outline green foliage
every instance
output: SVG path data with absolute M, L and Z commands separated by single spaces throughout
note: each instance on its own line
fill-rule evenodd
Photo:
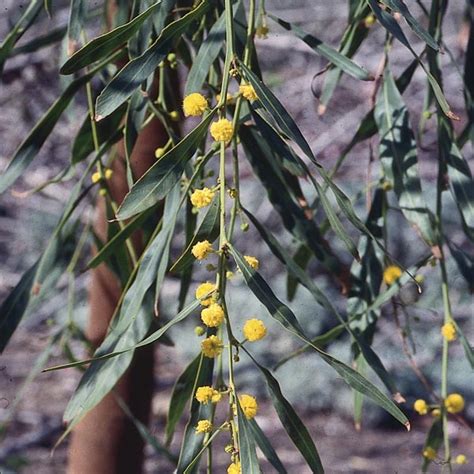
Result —
M 350 0 L 348 21 L 338 49 L 271 13 L 272 26 L 294 35 L 327 61 L 319 111 L 327 109 L 345 74 L 357 81 L 374 81 L 373 103 L 332 169 L 325 167 L 259 66 L 255 37 L 268 22 L 264 0 L 234 1 L 196 1 L 192 7 L 176 8 L 177 1 L 136 1 L 132 10 L 122 1 L 117 12 L 117 27 L 87 41 L 87 18 L 94 13 L 86 1 L 72 0 L 68 25 L 18 47 L 17 42 L 45 8 L 52 14 L 50 2 L 32 1 L 0 47 L 0 72 L 10 56 L 29 53 L 67 37 L 69 57 L 60 67 L 60 74 L 75 76 L 25 139 L 0 177 L 0 192 L 7 192 L 28 170 L 69 105 L 85 90 L 89 111 L 75 137 L 71 137 L 71 156 L 63 175 L 74 172 L 79 178 L 39 262 L 28 270 L 0 307 L 0 350 L 4 350 L 31 304 L 53 291 L 65 270 L 73 281 L 79 274 L 77 260 L 85 258 L 89 270 L 107 264 L 119 278 L 122 292 L 107 337 L 88 360 L 77 360 L 68 349 L 69 362 L 46 370 L 87 366 L 65 412 L 66 434 L 113 389 L 140 347 L 166 341 L 168 330 L 200 310 L 224 314 L 221 323 L 203 330 L 202 349 L 177 377 L 170 401 L 165 438 L 160 442 L 122 405 L 145 440 L 177 466 L 177 472 L 194 473 L 212 456 L 214 439 L 225 438 L 231 461 L 246 474 L 262 472 L 256 446 L 279 474 L 287 472 L 273 442 L 239 400 L 242 390 L 235 366 L 245 352 L 268 389 L 270 400 L 284 428 L 312 472 L 325 472 L 314 439 L 281 389 L 276 372 L 285 362 L 312 351 L 354 390 L 354 412 L 357 425 L 363 420 L 365 399 L 371 399 L 407 429 L 411 428 L 394 373 L 373 346 L 383 317 L 403 304 L 403 293 L 410 285 L 421 291 L 421 271 L 438 263 L 445 325 L 454 325 L 456 341 L 440 337 L 442 389 L 427 393 L 441 413 L 428 433 L 425 449 L 444 447 L 443 463 L 452 463 L 447 423 L 448 413 L 442 402 L 448 395 L 448 348 L 460 343 L 470 366 L 474 367 L 473 348 L 461 321 L 455 319 L 447 265 L 455 263 L 472 292 L 474 264 L 466 242 L 474 240 L 474 182 L 463 148 L 472 136 L 472 43 L 465 71 L 466 112 L 458 112 L 467 122 L 461 137 L 450 122 L 460 117 L 453 113 L 444 94 L 439 55 L 444 46 L 442 32 L 446 2 L 433 0 L 427 18 L 414 16 L 402 0 Z M 248 348 L 267 334 L 260 321 L 246 321 L 243 340 L 238 339 L 227 303 L 229 274 L 233 272 L 278 323 L 270 331 L 286 330 L 301 346 L 294 351 L 278 354 L 279 361 L 271 373 Z M 244 253 L 246 228 L 251 227 L 288 274 L 288 299 L 293 299 L 300 284 L 317 303 L 312 309 L 315 321 L 326 313 L 334 320 L 318 334 L 311 334 L 296 312 L 274 292 L 266 278 L 266 264 Z M 419 66 L 426 74 L 426 104 L 436 120 L 437 150 L 434 155 L 438 170 L 437 183 L 423 183 L 419 169 L 420 136 L 413 130 L 403 96 Z M 359 183 L 346 194 L 338 180 L 341 167 L 356 146 L 376 136 L 378 140 L 378 167 L 371 183 Z M 94 235 L 99 250 L 91 260 L 84 238 L 76 239 L 83 200 L 96 195 L 105 202 L 110 218 L 109 236 L 103 243 Z M 170 140 L 156 152 L 157 161 L 138 179 L 132 172 L 130 157 L 140 133 L 153 119 L 159 119 Z M 245 165 L 262 188 L 293 242 L 287 245 L 257 215 L 254 196 L 247 196 L 241 182 Z M 107 179 L 107 165 L 118 157 L 114 145 L 123 138 L 128 191 L 122 203 L 114 203 Z M 384 29 L 380 77 L 352 59 L 363 43 L 372 41 L 371 28 Z M 408 252 L 400 264 L 391 252 L 393 237 L 399 230 L 391 221 L 395 210 L 423 250 L 415 259 Z M 158 303 L 168 276 L 181 279 L 178 308 L 172 318 L 154 326 Z M 182 137 L 174 121 L 181 116 L 174 106 L 181 101 L 175 85 L 177 64 L 183 71 L 185 87 L 184 116 L 197 116 Z M 398 77 L 388 67 L 396 40 L 410 51 L 412 61 Z M 448 194 L 457 206 L 456 231 L 465 241 L 455 241 L 447 230 L 445 208 Z M 187 297 L 192 282 L 203 275 L 214 287 L 199 300 Z M 322 267 L 332 288 L 342 289 L 337 302 L 313 275 L 313 263 Z M 345 341 L 350 347 L 351 361 L 344 361 L 330 354 L 333 341 Z M 222 399 L 203 402 L 195 397 L 197 388 L 209 386 Z M 73 314 L 58 334 L 67 339 L 78 336 Z M 186 423 L 179 454 L 169 448 L 180 424 Z M 142 230 L 145 248 L 138 256 L 131 238 L 136 230 Z M 367 216 L 361 217 L 356 202 L 363 193 L 370 195 Z M 425 48 L 418 54 L 405 31 L 405 23 Z M 195 431 L 199 420 L 211 420 L 214 428 L 209 434 Z M 196 278 L 196 261 L 213 256 L 218 262 L 202 266 Z M 215 353 L 206 354 L 206 342 L 219 341 Z M 428 201 L 426 187 L 436 188 L 434 204 Z M 399 328 L 406 349 L 410 327 Z M 229 404 L 224 417 L 215 404 Z M 50 347 L 40 363 L 46 365 Z M 91 235 L 89 223 L 81 231 Z M 181 251 L 173 251 L 180 237 Z

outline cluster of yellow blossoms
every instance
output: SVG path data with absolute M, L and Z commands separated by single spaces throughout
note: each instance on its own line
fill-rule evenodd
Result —
M 453 322 L 448 322 L 441 327 L 441 333 L 444 338 L 445 339 L 449 342 L 456 340 L 457 336 L 456 328 Z
M 388 265 L 390 266 L 386 267 L 383 273 L 383 279 L 385 283 L 389 286 L 393 284 L 401 277 L 403 272 L 401 268 L 395 265 Z
M 457 393 L 453 393 L 448 395 L 444 401 L 444 407 L 448 413 L 455 414 L 460 412 L 464 409 L 465 403 L 463 396 Z M 435 416 L 439 416 L 441 413 L 440 408 L 437 406 L 431 407 L 433 406 L 428 405 L 426 401 L 422 399 L 417 399 L 414 403 L 413 407 L 416 412 L 421 415 L 425 415 L 432 409 L 431 413 Z
M 104 174 L 103 174 L 99 171 L 94 172 L 91 176 L 91 182 L 95 184 L 99 182 L 104 179 L 108 180 L 112 177 L 113 173 L 113 169 L 108 168 L 104 170 Z
M 193 206 L 199 209 L 208 206 L 212 201 L 215 195 L 215 191 L 206 187 L 202 189 L 196 189 L 192 194 L 190 199 Z

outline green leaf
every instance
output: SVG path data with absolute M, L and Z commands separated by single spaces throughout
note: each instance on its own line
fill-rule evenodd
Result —
M 193 22 L 201 18 L 209 7 L 209 2 L 202 2 L 199 6 L 182 17 L 166 26 L 157 39 L 142 55 L 132 60 L 111 80 L 98 97 L 96 103 L 96 112 L 98 121 L 111 113 L 129 98 L 136 89 L 153 73 L 160 62 L 165 58 L 172 48 L 176 38 L 181 36 L 190 26 Z
M 398 90 L 390 70 L 386 69 L 381 89 L 379 93 L 375 108 L 374 115 L 379 132 L 380 140 L 380 157 L 386 177 L 393 183 L 394 189 L 401 211 L 411 225 L 415 227 L 428 245 L 433 246 L 435 242 L 432 220 L 423 195 L 420 178 L 418 172 L 417 151 L 415 137 L 410 125 L 408 111 Z
M 204 419 L 210 419 L 212 411 L 212 404 L 200 404 L 193 398 L 191 404 L 189 420 L 186 427 L 181 447 L 177 469 L 177 473 L 181 473 L 193 462 L 199 461 L 199 457 L 196 459 L 203 445 L 203 435 L 196 433 L 195 428 L 199 420 Z M 214 359 L 206 358 L 201 354 L 199 357 L 201 362 L 195 380 L 193 387 L 197 387 L 207 385 L 212 385 L 212 378 L 214 366 Z M 195 464 L 191 472 L 196 472 L 198 465 Z
M 371 367 L 392 394 L 398 393 L 392 378 L 388 373 L 380 359 L 363 337 L 354 332 L 328 298 L 301 267 L 296 263 L 288 253 L 278 242 L 258 221 L 251 213 L 244 208 L 242 208 L 269 247 L 273 254 L 283 262 L 288 272 L 304 286 L 305 286 L 317 302 L 338 319 L 340 323 L 344 325 L 345 329 L 349 332 Z
M 154 13 L 155 9 L 161 5 L 161 2 L 157 2 L 145 11 L 129 22 L 114 29 L 92 40 L 71 56 L 61 68 L 60 71 L 61 74 L 72 74 L 85 67 L 95 62 L 104 58 L 119 48 L 129 40 L 140 28 L 145 21 Z
M 67 51 L 68 49 L 68 55 L 73 54 L 79 46 L 81 41 L 81 35 L 86 21 L 87 13 L 87 6 L 85 0 L 71 0 L 67 30 L 68 44 Z
M 365 81 L 371 81 L 375 79 L 367 70 L 360 66 L 344 55 L 315 37 L 304 31 L 300 28 L 275 16 L 270 14 L 269 16 L 281 26 L 287 30 L 293 32 L 296 36 L 302 40 L 317 53 L 324 57 L 333 64 L 349 75 L 357 79 Z
M 28 6 L 13 28 L 4 39 L 0 45 L 0 75 L 2 74 L 5 63 L 17 41 L 21 38 L 34 21 L 37 16 L 40 12 L 43 6 L 43 0 L 31 0 Z
M 474 257 L 466 252 L 460 247 L 453 242 L 446 238 L 451 253 L 461 274 L 465 280 L 468 286 L 471 293 L 474 293 Z
M 183 252 L 169 270 L 172 272 L 182 272 L 188 268 L 195 260 L 195 259 L 191 252 L 193 246 L 199 241 L 206 239 L 211 242 L 215 241 L 219 234 L 219 196 L 216 194 L 205 215 L 201 223 L 190 241 Z
M 120 406 L 129 419 L 132 421 L 143 440 L 151 446 L 156 454 L 161 456 L 165 456 L 169 461 L 175 465 L 177 464 L 177 457 L 173 454 L 165 447 L 159 443 L 155 436 L 151 433 L 147 426 L 140 421 L 133 413 L 122 398 L 118 395 L 114 393 L 116 401 Z
M 434 50 L 439 51 L 439 46 L 435 40 L 418 22 L 413 16 L 410 12 L 405 4 L 402 0 L 383 0 L 381 1 L 395 12 L 399 12 L 405 19 L 410 27 L 419 38 L 423 40 L 426 44 Z
M 275 469 L 277 473 L 282 474 L 288 474 L 277 454 L 275 450 L 266 436 L 260 427 L 254 419 L 250 419 L 249 422 L 249 426 L 252 432 L 253 437 L 257 445 L 260 449 L 266 458 Z
M 309 145 L 293 119 L 276 97 L 264 83 L 243 63 L 239 61 L 239 65 L 245 78 L 254 88 L 260 102 L 286 135 L 295 142 L 310 159 L 317 164 L 315 157 Z
M 18 148 L 9 164 L 0 177 L 0 193 L 2 193 L 12 185 L 31 163 L 57 123 L 60 117 L 80 88 L 92 79 L 96 73 L 102 69 L 108 62 L 113 60 L 115 56 L 112 56 L 98 65 L 87 74 L 73 81 L 48 110 L 35 126 L 28 136 Z
M 255 441 L 249 420 L 245 416 L 239 403 L 236 403 L 237 409 L 237 415 L 239 434 L 239 451 L 242 473 L 251 474 L 260 474 L 261 472 L 255 449 Z
M 87 114 L 80 129 L 73 142 L 71 154 L 71 163 L 76 164 L 87 158 L 90 154 L 94 152 L 95 146 L 93 142 L 92 130 L 90 116 Z M 99 145 L 109 142 L 110 144 L 114 143 L 123 137 L 121 124 L 127 107 L 121 107 L 106 119 L 96 124 L 97 136 Z
M 433 449 L 437 452 L 441 445 L 443 441 L 443 426 L 442 419 L 438 417 L 431 426 L 424 444 L 423 451 L 429 447 Z M 427 472 L 427 469 L 431 461 L 424 457 L 423 458 L 423 463 L 422 472 Z
M 403 44 L 415 57 L 425 72 L 428 80 L 439 104 L 442 110 L 449 118 L 458 120 L 459 119 L 450 109 L 450 107 L 442 91 L 440 86 L 433 75 L 428 70 L 411 46 L 396 20 L 387 12 L 385 10 L 381 9 L 376 0 L 367 0 L 373 12 L 384 28 Z
M 153 211 L 153 209 L 151 209 L 133 218 L 123 226 L 124 227 L 102 246 L 94 257 L 87 264 L 88 268 L 94 268 L 114 254 L 137 229 L 141 228 L 144 222 L 149 218 Z
M 188 365 L 176 381 L 171 395 L 165 432 L 166 432 L 166 445 L 170 444 L 177 424 L 181 418 L 187 403 L 193 394 L 194 384 L 201 365 L 202 356 L 199 355 Z
M 26 54 L 30 53 L 35 52 L 45 47 L 47 47 L 62 40 L 67 32 L 67 28 L 63 26 L 52 29 L 43 35 L 36 37 L 32 40 L 22 44 L 22 45 L 14 48 L 11 52 L 9 56 L 10 58 L 21 54 Z
M 199 91 L 201 90 L 212 64 L 217 58 L 222 48 L 225 37 L 225 10 L 214 24 L 210 30 L 205 40 L 202 42 L 198 52 L 193 62 L 187 78 L 184 95 Z
M 263 375 L 266 381 L 273 405 L 284 428 L 293 442 L 304 458 L 313 473 L 325 473 L 318 452 L 309 432 L 291 405 L 284 396 L 277 380 L 272 375 L 269 370 L 259 364 L 247 350 L 245 347 L 242 347 Z
M 408 429 L 410 429 L 410 423 L 406 417 L 395 404 L 374 385 L 355 371 L 340 361 L 328 354 L 312 343 L 310 339 L 306 336 L 295 315 L 286 305 L 279 300 L 268 285 L 259 274 L 251 267 L 247 263 L 240 253 L 232 246 L 229 245 L 229 249 L 241 272 L 248 286 L 254 294 L 267 309 L 272 317 L 290 332 L 311 346 L 320 356 L 323 360 L 336 370 L 339 374 L 351 387 L 372 399 L 376 403 L 383 408 Z
M 214 109 L 208 116 L 203 119 L 201 123 L 158 161 L 150 167 L 147 171 L 133 186 L 129 192 L 125 197 L 117 212 L 117 219 L 122 220 L 127 219 L 153 206 L 166 195 L 179 180 L 184 170 L 186 164 L 195 152 L 198 142 L 205 136 L 210 122 L 216 112 Z

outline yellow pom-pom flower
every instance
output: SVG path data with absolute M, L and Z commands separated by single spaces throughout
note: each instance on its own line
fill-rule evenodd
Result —
M 202 208 L 207 206 L 211 203 L 215 193 L 214 191 L 206 187 L 202 189 L 196 189 L 192 194 L 190 199 L 192 204 L 197 208 Z
M 108 167 L 105 171 L 104 175 L 106 180 L 108 180 L 112 177 L 113 173 L 113 170 L 109 168 Z
M 192 248 L 191 251 L 194 256 L 197 260 L 202 260 L 206 258 L 213 251 L 212 244 L 207 240 L 203 240 L 205 241 L 200 241 L 195 244 Z
M 223 345 L 222 341 L 218 336 L 212 335 L 205 339 L 201 343 L 201 349 L 204 356 L 209 358 L 213 358 L 221 354 L 223 350 Z
M 222 396 L 220 392 L 209 386 L 202 386 L 197 389 L 195 397 L 198 402 L 202 404 L 207 404 L 210 402 L 217 403 L 221 400 Z
M 375 16 L 373 14 L 369 14 L 363 21 L 366 28 L 370 28 L 374 23 L 375 25 L 376 20 Z
M 216 303 L 212 303 L 209 307 L 206 308 L 201 311 L 201 319 L 206 326 L 211 327 L 218 327 L 223 322 L 224 318 L 224 310 L 220 305 Z
M 456 456 L 455 461 L 456 464 L 463 465 L 468 463 L 467 457 L 463 454 L 460 454 Z
M 257 27 L 255 33 L 256 37 L 262 39 L 266 39 L 269 31 L 269 28 L 265 25 L 261 25 Z
M 101 180 L 101 175 L 99 171 L 95 172 L 91 175 L 91 179 L 92 183 L 96 184 L 97 183 Z
M 431 413 L 431 416 L 436 417 L 442 416 L 441 415 L 441 410 L 438 408 L 434 408 Z
M 383 279 L 386 284 L 390 286 L 394 283 L 402 276 L 402 272 L 401 268 L 395 265 L 391 265 L 387 267 L 386 267 L 383 273 Z
M 248 341 L 252 342 L 257 341 L 261 339 L 265 336 L 267 332 L 266 328 L 264 324 L 261 320 L 255 319 L 251 319 L 246 321 L 243 328 L 243 332 L 244 336 Z
M 448 322 L 441 327 L 441 333 L 444 339 L 445 339 L 449 342 L 455 341 L 457 336 L 456 329 L 456 328 L 453 322 Z
M 256 257 L 252 256 L 247 256 L 247 254 L 244 258 L 248 265 L 254 269 L 254 270 L 258 270 L 259 268 L 259 261 Z
M 258 406 L 256 398 L 250 395 L 246 394 L 242 394 L 239 398 L 240 405 L 244 414 L 247 419 L 251 419 L 255 417 L 258 411 Z
M 191 116 L 201 116 L 208 107 L 208 103 L 206 98 L 202 94 L 198 93 L 192 93 L 184 98 L 183 103 L 183 112 L 186 117 Z
M 216 289 L 216 285 L 212 283 L 208 282 L 207 282 L 200 284 L 197 288 L 195 292 L 196 299 L 202 300 L 201 301 L 201 305 L 205 306 L 209 306 L 212 302 L 213 301 L 212 296 L 208 297 L 209 298 L 203 299 L 203 298 L 210 293 L 215 291 Z
M 227 470 L 227 474 L 240 474 L 242 473 L 241 469 L 241 465 L 240 461 L 236 461 L 234 462 L 228 466 Z
M 425 400 L 421 399 L 419 399 L 415 401 L 413 407 L 416 412 L 421 415 L 426 415 L 428 412 L 428 406 Z
M 424 457 L 428 460 L 432 461 L 436 459 L 436 452 L 433 448 L 428 446 L 423 451 L 423 457 Z
M 212 137 L 216 141 L 228 142 L 232 138 L 233 134 L 233 127 L 231 122 L 227 118 L 222 118 L 217 121 L 213 122 L 210 127 L 210 132 Z
M 155 158 L 158 159 L 162 157 L 165 153 L 165 149 L 161 147 L 160 147 L 155 150 Z
M 252 85 L 248 84 L 244 84 L 240 85 L 239 90 L 240 94 L 246 99 L 250 101 L 255 101 L 258 97 L 255 90 Z
M 212 432 L 213 426 L 210 420 L 199 420 L 196 427 L 196 433 L 208 433 Z
M 463 396 L 457 393 L 452 393 L 445 399 L 444 404 L 445 407 L 448 412 L 453 414 L 461 412 L 464 409 L 465 403 Z

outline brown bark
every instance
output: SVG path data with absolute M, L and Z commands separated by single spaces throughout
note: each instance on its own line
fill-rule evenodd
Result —
M 140 473 L 143 459 L 143 442 L 134 425 L 116 402 L 115 396 L 111 392 L 94 409 L 89 412 L 73 431 L 70 444 L 68 474 L 91 474 Z M 147 425 L 149 416 L 153 387 L 153 351 L 151 347 L 137 351 L 130 367 L 115 387 L 114 392 L 126 402 L 135 417 Z M 117 279 L 104 264 L 92 271 L 89 293 L 90 315 L 86 335 L 96 348 L 106 336 L 108 326 L 121 292 Z M 154 120 L 140 133 L 131 156 L 131 164 L 136 176 L 141 176 L 154 161 L 154 150 L 167 142 L 167 136 L 159 120 Z M 109 184 L 112 196 L 117 203 L 121 202 L 127 191 L 123 143 L 118 145 L 117 156 L 112 165 L 114 172 Z M 104 199 L 100 197 L 97 206 L 97 215 L 94 230 L 104 242 L 107 236 L 107 223 Z M 135 237 L 134 242 L 138 252 L 141 251 L 140 239 Z

